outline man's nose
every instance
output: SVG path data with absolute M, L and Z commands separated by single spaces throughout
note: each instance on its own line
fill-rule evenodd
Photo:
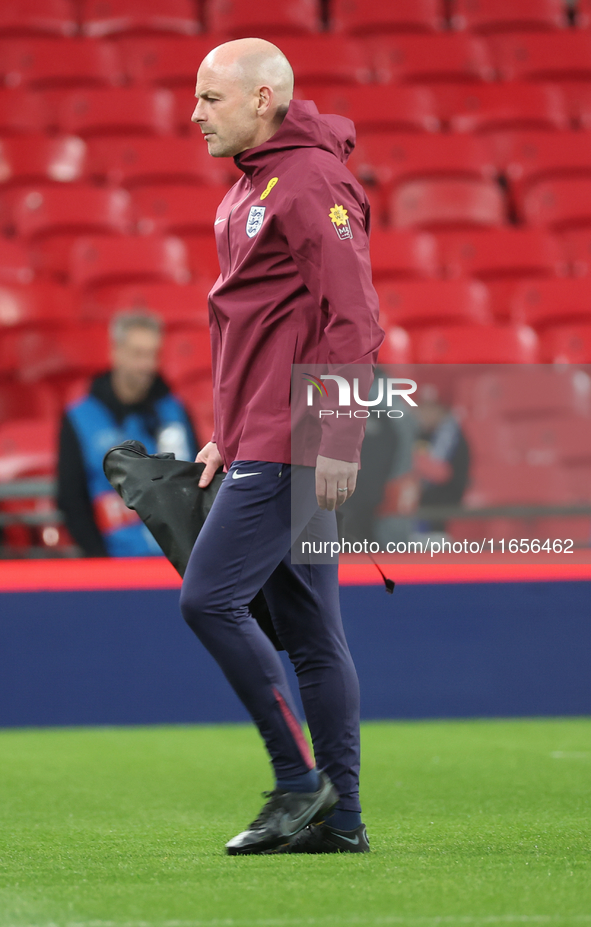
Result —
M 200 121 L 203 121 L 203 116 L 200 109 L 200 101 L 198 101 L 194 109 L 191 119 L 192 122 L 197 123 Z

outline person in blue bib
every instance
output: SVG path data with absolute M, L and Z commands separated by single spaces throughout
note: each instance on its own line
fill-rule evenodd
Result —
M 158 318 L 148 313 L 129 311 L 114 316 L 110 327 L 112 368 L 94 379 L 87 394 L 67 407 L 62 420 L 59 443 L 57 505 L 64 515 L 65 523 L 72 537 L 86 557 L 156 556 L 162 551 L 134 511 L 128 509 L 105 477 L 102 464 L 104 455 L 109 448 L 128 439 L 141 440 L 149 453 L 173 451 L 178 459 L 194 461 L 198 448 L 197 439 L 187 412 L 158 373 L 159 354 L 162 341 L 162 327 Z

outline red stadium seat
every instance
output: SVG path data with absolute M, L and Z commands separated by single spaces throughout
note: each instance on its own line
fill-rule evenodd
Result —
M 41 190 L 29 190 L 20 194 L 19 199 L 15 201 L 14 212 L 15 227 L 19 235 L 30 240 L 64 234 L 83 234 L 91 231 L 96 232 L 130 234 L 133 227 L 130 195 L 126 190 L 98 188 L 88 186 L 74 188 L 54 187 Z
M 37 474 L 52 474 L 55 466 L 57 447 L 57 432 L 55 420 L 48 418 L 25 418 L 6 422 L 0 424 L 0 482 L 6 482 Z
M 28 284 L 34 279 L 34 273 L 29 252 L 21 243 L 0 237 L 0 284 Z M 3 322 L 0 317 L 0 325 Z
M 467 232 L 443 232 L 437 236 L 443 265 L 447 276 L 451 278 L 464 277 L 475 277 L 486 282 L 495 319 L 509 319 L 513 295 L 523 279 L 529 277 L 548 277 L 565 275 L 568 268 L 563 247 L 553 236 L 539 229 L 504 228 Z
M 484 133 L 511 130 L 564 130 L 570 128 L 570 120 L 565 98 L 559 87 L 549 84 L 538 84 L 514 81 L 510 85 L 498 83 L 468 87 L 453 85 L 434 88 L 439 105 L 439 113 L 443 115 L 450 129 L 455 132 Z
M 427 87 L 413 86 L 396 87 L 383 85 L 371 85 L 371 91 L 366 87 L 349 86 L 305 88 L 300 95 L 305 98 L 313 100 L 321 113 L 336 114 L 351 118 L 358 132 L 393 130 L 400 131 L 421 131 L 434 132 L 440 128 L 433 94 Z
M 103 135 L 167 135 L 175 131 L 176 123 L 176 101 L 171 91 L 163 88 L 153 89 L 132 87 L 112 89 L 86 89 L 65 94 L 58 106 L 58 125 L 62 131 L 84 137 Z
M 543 180 L 583 176 L 591 177 L 591 133 L 581 132 L 516 132 L 505 135 L 497 150 L 497 163 L 506 174 L 510 182 L 513 193 L 519 198 L 530 185 Z
M 175 392 L 182 401 L 197 429 L 198 438 L 204 443 L 209 440 L 214 430 L 213 407 L 213 393 L 211 371 L 203 372 L 196 378 L 186 380 L 176 386 Z
M 193 324 L 208 326 L 207 287 L 200 282 L 180 286 L 166 283 L 125 285 L 104 287 L 97 291 L 83 294 L 81 306 L 81 318 L 87 321 L 107 321 L 117 312 L 130 309 L 155 313 L 164 321 L 167 327 L 186 326 Z
M 211 286 L 220 274 L 216 244 L 214 236 L 209 231 L 193 234 L 183 233 L 182 239 L 187 249 L 189 264 L 194 278 L 206 280 Z
M 163 346 L 161 367 L 165 379 L 174 386 L 186 380 L 191 380 L 210 371 L 211 367 L 211 352 L 209 326 L 193 326 L 171 332 L 164 341 Z
M 0 286 L 0 328 L 4 333 L 7 329 L 33 327 L 37 329 L 44 328 L 66 327 L 76 322 L 78 313 L 76 300 L 71 290 L 66 287 L 45 283 Z
M 561 504 L 577 501 L 569 497 L 566 482 L 561 468 L 557 466 L 536 466 L 525 460 L 514 462 L 505 458 L 499 460 L 482 452 L 478 455 L 484 460 L 476 460 L 472 463 L 470 476 L 471 482 L 470 496 L 477 507 L 512 505 L 540 505 Z M 508 538 L 534 537 L 530 522 L 529 529 L 522 533 L 518 533 L 514 519 L 504 519 L 496 529 L 501 537 Z M 474 433 L 468 430 L 467 436 L 471 449 L 477 449 L 478 443 Z M 504 547 L 507 552 L 507 539 Z M 487 528 L 487 537 L 491 536 Z
M 168 185 L 146 186 L 134 192 L 133 201 L 139 232 L 143 234 L 166 233 L 181 235 L 207 232 L 213 237 L 213 228 L 217 208 L 227 192 L 227 187 L 223 185 L 217 186 L 188 187 Z
M 113 185 L 131 187 L 168 183 L 177 184 L 219 184 L 227 181 L 229 172 L 234 166 L 230 159 L 214 159 L 208 153 L 206 144 L 201 137 L 185 138 L 141 138 L 91 139 L 88 144 L 88 172 L 93 178 Z M 230 160 L 230 166 L 226 165 L 225 160 Z
M 35 34 L 67 37 L 75 35 L 78 30 L 75 7 L 70 0 L 3 0 L 0 9 L 0 36 Z
M 523 33 L 505 35 L 493 40 L 493 51 L 500 75 L 503 80 L 510 81 L 521 79 L 528 80 L 588 80 L 591 76 L 591 33 L 579 30 L 566 30 L 543 34 Z
M 398 228 L 418 228 L 433 230 L 444 228 L 491 227 L 503 225 L 506 219 L 506 205 L 504 196 L 499 186 L 493 182 L 470 179 L 415 180 L 401 185 L 394 192 L 391 199 L 390 220 L 392 226 Z
M 557 326 L 548 329 L 540 336 L 540 354 L 543 362 L 562 364 L 566 363 L 581 364 L 591 364 L 591 313 L 590 322 L 586 325 Z
M 52 138 L 38 136 L 34 137 L 17 137 L 0 141 L 0 192 L 3 184 L 8 185 L 40 182 L 47 183 L 69 183 L 80 180 L 83 174 L 86 151 L 85 143 L 77 137 L 67 136 Z
M 437 35 L 423 36 L 383 36 L 368 41 L 372 56 L 375 75 L 379 82 L 388 83 L 413 82 L 430 83 L 442 81 L 476 82 L 493 80 L 495 74 L 488 48 L 482 39 L 463 33 L 442 33 Z
M 361 134 L 348 163 L 350 168 L 362 182 L 390 185 L 416 179 L 457 178 L 491 179 L 497 174 L 486 144 L 482 139 L 466 135 L 427 135 L 389 132 Z
M 50 117 L 47 111 L 47 103 L 41 94 L 15 89 L 13 90 L 0 90 L 0 136 L 15 135 L 43 132 L 48 126 L 50 122 Z
M 359 35 L 378 34 L 391 31 L 396 32 L 426 32 L 442 29 L 445 24 L 443 0 L 398 0 L 394 3 L 385 3 L 381 0 L 332 0 L 330 24 L 333 31 Z
M 521 208 L 523 221 L 532 226 L 541 226 L 559 230 L 583 224 L 591 224 L 591 176 L 587 178 L 576 178 L 543 182 L 535 185 L 524 194 Z
M 591 227 L 567 230 L 561 237 L 567 258 L 570 264 L 573 275 L 579 277 L 585 277 L 591 275 Z
M 154 33 L 193 35 L 200 31 L 200 24 L 196 15 L 197 5 L 188 0 L 81 0 L 81 30 L 84 35 L 94 39 L 112 35 Z
M 82 179 L 85 167 L 86 147 L 84 141 L 76 137 L 54 138 L 32 135 L 5 139 L 0 142 L 0 223 L 7 229 L 11 229 L 12 217 L 12 204 L 18 193 L 19 187 L 34 185 L 43 187 L 68 184 Z
M 295 87 L 299 91 L 303 85 L 368 83 L 372 76 L 368 52 L 362 43 L 346 36 L 325 33 L 320 35 L 296 38 L 288 37 L 281 39 L 281 49 L 292 65 L 295 77 Z
M 117 283 L 154 282 L 189 283 L 190 274 L 185 246 L 181 240 L 175 237 L 148 236 L 110 237 L 89 236 L 78 239 L 70 254 L 70 274 L 72 283 L 82 289 L 91 289 L 99 286 Z
M 439 268 L 436 241 L 431 235 L 413 232 L 376 229 L 370 235 L 370 249 L 373 281 L 385 279 L 421 278 L 436 277 Z
M 572 278 L 523 281 L 515 292 L 512 305 L 512 316 L 515 321 L 541 329 L 553 325 L 584 321 L 591 321 L 591 278 L 576 279 Z
M 25 385 L 13 376 L 0 379 L 0 422 L 4 422 L 10 419 L 29 418 L 47 418 L 56 414 L 59 410 L 57 397 L 51 385 L 47 383 Z
M 123 39 L 119 42 L 127 76 L 133 83 L 163 86 L 172 88 L 181 86 L 194 90 L 198 66 L 215 44 L 210 36 L 198 36 L 191 38 L 156 37 L 146 37 L 131 39 Z
M 0 350 L 0 369 L 17 372 L 20 380 L 26 383 L 33 383 L 49 377 L 78 376 L 96 373 L 107 369 L 109 362 L 109 345 L 106 325 L 88 325 L 80 328 L 71 328 L 60 331 L 33 329 L 12 332 L 4 336 Z
M 256 4 L 248 0 L 207 0 L 207 27 L 209 32 L 221 34 L 225 37 L 232 38 L 248 37 L 254 35 L 265 38 L 286 35 L 303 35 L 317 32 L 321 29 L 320 4 L 315 0 L 292 0 L 288 3 L 278 3 L 274 0 L 257 0 Z
M 117 49 L 112 43 L 97 42 L 80 39 L 25 39 L 0 41 L 0 73 L 7 88 L 27 87 L 31 89 L 45 89 L 88 86 L 118 86 L 123 78 L 122 68 Z
M 549 30 L 563 28 L 569 26 L 565 3 L 561 0 L 452 0 L 451 26 L 455 29 L 462 30 L 466 29 L 475 32 L 484 34 L 488 33 L 527 30 Z
M 411 362 L 411 344 L 409 335 L 405 330 L 397 326 L 390 326 L 385 324 L 385 338 L 379 350 L 378 359 L 378 363 L 385 365 L 398 364 L 406 364 Z
M 538 229 L 505 228 L 490 230 L 442 234 L 438 238 L 442 262 L 449 277 L 470 276 L 489 282 L 510 277 L 516 278 L 528 276 L 558 276 L 566 274 L 565 254 L 557 239 L 548 233 Z
M 402 281 L 377 283 L 376 287 L 380 304 L 380 311 L 388 324 L 411 329 L 436 325 L 456 325 L 461 323 L 479 326 L 488 325 L 492 320 L 487 289 L 483 284 L 477 281 Z
M 579 0 L 575 5 L 576 23 L 579 27 L 587 29 L 591 28 L 591 3 L 587 0 Z
M 495 372 L 472 372 L 462 376 L 456 389 L 455 397 L 460 407 L 466 411 L 465 421 L 491 422 L 500 420 L 518 422 L 564 419 L 579 416 L 589 417 L 591 413 L 591 392 L 581 388 L 581 380 L 576 371 L 539 365 L 534 367 L 520 368 Z
M 498 318 L 509 318 L 513 292 L 524 277 L 548 277 L 566 275 L 567 267 L 564 251 L 557 239 L 545 231 L 534 229 L 503 228 L 471 232 L 451 232 L 438 235 L 441 258 L 447 277 L 454 278 L 465 276 L 478 278 L 486 282 L 490 295 L 494 315 Z
M 588 81 L 563 81 L 560 85 L 561 91 L 565 100 L 569 115 L 573 126 L 587 130 L 591 129 L 591 87 Z
M 70 252 L 76 239 L 82 235 L 95 234 L 130 234 L 133 230 L 133 224 L 130 194 L 125 190 L 84 187 L 72 189 L 59 187 L 25 191 L 14 200 L 13 211 L 14 224 L 18 234 L 31 243 L 36 269 L 43 273 L 65 278 L 68 274 Z
M 533 330 L 524 326 L 501 326 L 451 326 L 444 328 L 432 328 L 417 332 L 413 337 L 413 360 L 418 363 L 460 363 L 464 364 L 515 363 L 535 363 L 537 359 L 537 337 Z

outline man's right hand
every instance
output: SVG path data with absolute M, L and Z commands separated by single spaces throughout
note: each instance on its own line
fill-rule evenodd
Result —
M 209 484 L 217 470 L 223 465 L 223 461 L 215 443 L 210 441 L 199 452 L 196 458 L 196 462 L 204 463 L 205 467 L 199 481 L 199 486 L 203 488 Z

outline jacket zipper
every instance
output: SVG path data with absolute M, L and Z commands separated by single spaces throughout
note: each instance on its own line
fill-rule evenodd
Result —
M 250 187 L 245 197 L 232 208 L 228 216 L 227 225 L 228 256 L 229 260 L 229 274 L 232 270 L 230 235 L 230 223 L 233 212 L 239 206 L 248 198 L 253 189 L 253 185 L 252 178 L 250 178 Z M 222 333 L 221 326 L 214 307 L 212 306 L 212 310 L 218 326 L 220 341 L 220 347 L 222 342 Z M 214 420 L 214 429 L 217 425 Z M 216 384 L 212 384 L 215 390 Z
M 252 178 L 249 178 L 250 182 L 250 187 L 247 193 L 243 199 L 234 205 L 231 210 L 228 217 L 227 226 L 228 251 L 229 257 L 229 274 L 232 270 L 231 242 L 230 229 L 230 224 L 231 220 L 234 210 L 244 203 L 252 191 L 254 186 L 253 183 Z

